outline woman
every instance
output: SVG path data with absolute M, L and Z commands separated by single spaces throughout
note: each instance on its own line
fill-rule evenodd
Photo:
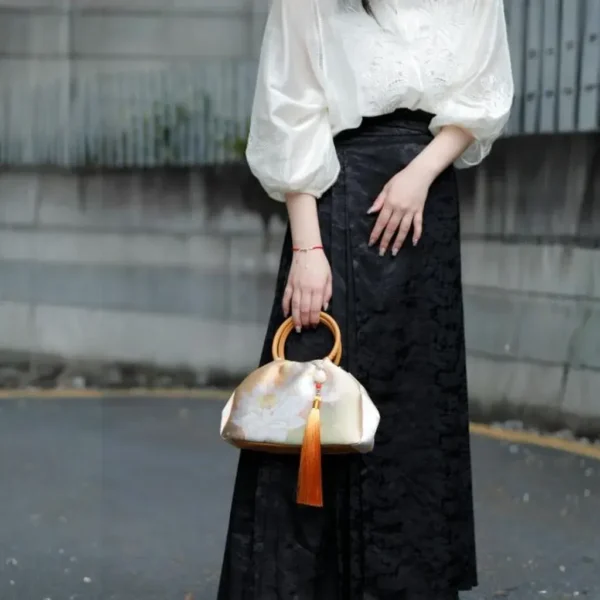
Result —
M 364 456 L 325 456 L 323 467 L 325 508 L 317 509 L 295 504 L 298 458 L 242 451 L 235 487 L 218 600 L 456 600 L 459 592 L 477 585 L 467 405 L 458 204 L 454 167 L 468 167 L 482 161 L 507 121 L 514 90 L 501 0 L 273 0 L 263 42 L 247 155 L 251 169 L 273 199 L 286 202 L 290 219 L 261 364 L 271 360 L 270 350 L 273 333 L 290 312 L 300 334 L 291 336 L 286 357 L 297 361 L 326 356 L 332 343 L 326 328 L 316 328 L 320 309 L 329 310 L 341 327 L 344 347 L 343 367 L 358 378 L 379 408 L 381 420 L 374 451 Z

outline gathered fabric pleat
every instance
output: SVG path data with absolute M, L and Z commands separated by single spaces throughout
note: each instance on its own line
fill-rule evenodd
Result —
M 431 140 L 428 115 L 403 110 L 383 117 L 365 119 L 358 129 L 345 132 L 335 139 L 342 172 L 333 187 L 319 200 L 319 219 L 324 247 L 333 271 L 333 293 L 330 311 L 340 326 L 343 344 L 342 366 L 363 384 L 382 414 L 374 451 L 365 455 L 325 456 L 323 461 L 324 509 L 301 506 L 295 503 L 298 457 L 242 450 L 235 483 L 218 600 L 457 600 L 459 591 L 473 588 L 477 583 L 475 551 L 460 258 L 459 208 L 454 170 L 450 167 L 431 186 L 424 213 L 424 233 L 416 248 L 407 241 L 397 256 L 378 256 L 378 247 L 368 247 L 369 235 L 377 217 L 366 212 L 387 181 L 410 162 Z M 271 341 L 283 318 L 281 302 L 292 259 L 291 235 L 286 232 L 273 304 L 260 363 L 271 361 Z M 290 336 L 285 356 L 292 360 L 313 360 L 329 353 L 332 337 L 323 327 Z

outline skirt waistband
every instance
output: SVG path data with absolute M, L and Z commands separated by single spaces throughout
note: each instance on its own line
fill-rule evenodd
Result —
M 343 131 L 335 136 L 335 143 L 339 142 L 343 143 L 354 139 L 358 136 L 371 135 L 389 135 L 408 130 L 415 130 L 425 133 L 429 133 L 429 125 L 434 116 L 427 112 L 419 110 L 401 109 L 394 110 L 394 112 L 382 115 L 370 117 L 365 117 L 357 128 Z

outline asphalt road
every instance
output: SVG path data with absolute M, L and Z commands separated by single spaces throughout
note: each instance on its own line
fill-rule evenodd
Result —
M 0 400 L 0 600 L 185 600 L 214 600 L 237 454 L 218 439 L 217 426 L 221 402 L 208 400 L 127 397 L 104 399 L 30 399 Z M 474 436 L 473 443 L 481 588 L 463 596 L 464 600 L 504 598 L 516 600 L 580 598 L 586 600 L 600 600 L 600 462 L 554 450 L 515 444 Z

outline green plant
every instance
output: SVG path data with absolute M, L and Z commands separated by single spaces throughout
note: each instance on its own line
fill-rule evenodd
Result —
M 182 104 L 170 106 L 158 102 L 154 102 L 152 110 L 142 117 L 141 128 L 142 138 L 147 144 L 146 150 L 150 150 L 155 158 L 161 162 L 169 163 L 178 161 L 181 157 L 181 148 L 179 142 L 183 135 L 191 117 L 189 108 Z
M 249 120 L 248 120 L 245 127 L 245 134 L 236 136 L 232 138 L 226 138 L 223 143 L 225 150 L 232 153 L 236 159 L 240 160 L 244 160 L 248 140 L 250 125 Z

